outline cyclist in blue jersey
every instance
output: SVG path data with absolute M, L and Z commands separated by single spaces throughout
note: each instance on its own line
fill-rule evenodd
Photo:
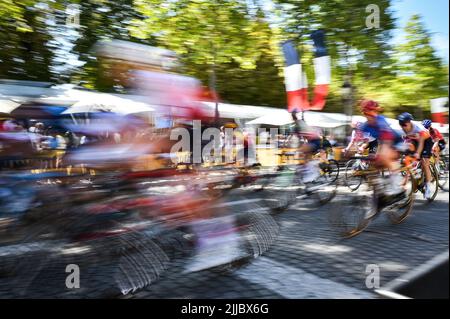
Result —
M 398 151 L 403 144 L 403 141 L 400 135 L 393 130 L 383 116 L 379 114 L 380 108 L 377 102 L 370 100 L 363 100 L 360 105 L 362 112 L 367 119 L 367 121 L 362 125 L 361 130 L 378 140 L 378 149 L 375 158 L 375 163 L 378 167 L 388 169 L 390 172 L 390 187 L 385 190 L 385 194 L 395 197 L 403 197 L 405 193 L 405 189 L 401 186 L 403 179 L 400 173 L 400 164 L 398 160 L 400 155 Z

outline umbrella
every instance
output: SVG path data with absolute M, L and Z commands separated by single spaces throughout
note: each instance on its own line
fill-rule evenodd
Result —
M 89 113 L 108 112 L 115 113 L 123 115 L 145 112 L 150 112 L 155 110 L 151 107 L 144 103 L 130 100 L 122 98 L 108 94 L 92 93 L 85 96 L 61 114 Z

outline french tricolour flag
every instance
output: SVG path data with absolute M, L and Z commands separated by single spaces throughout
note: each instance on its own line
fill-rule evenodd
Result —
M 312 33 L 311 37 L 314 43 L 315 53 L 314 63 L 315 79 L 314 95 L 311 104 L 308 98 L 308 87 L 306 75 L 302 68 L 298 54 L 292 41 L 283 42 L 282 49 L 284 54 L 286 66 L 284 70 L 286 91 L 287 91 L 288 109 L 289 112 L 295 111 L 316 110 L 320 110 L 324 107 L 329 90 L 329 86 L 331 77 L 331 68 L 330 59 L 325 46 L 325 39 L 323 30 L 318 30 Z
M 430 100 L 431 104 L 431 114 L 433 122 L 437 122 L 442 124 L 446 124 L 448 121 L 448 114 L 449 110 L 448 101 L 448 97 L 444 97 L 440 98 L 432 99 Z

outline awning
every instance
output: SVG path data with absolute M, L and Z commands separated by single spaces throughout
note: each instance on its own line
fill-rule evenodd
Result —
M 314 112 L 304 112 L 304 120 L 309 126 L 327 128 L 333 128 L 341 126 L 346 125 L 345 116 L 340 118 L 336 117 L 337 114 L 332 114 L 328 113 Z M 283 112 L 279 112 L 265 115 L 254 120 L 247 122 L 247 124 L 254 125 L 259 124 L 266 125 L 281 126 L 290 124 L 294 122 L 291 115 L 288 111 L 284 110 Z
M 122 98 L 108 94 L 94 93 L 90 93 L 85 95 L 77 102 L 67 109 L 63 114 L 88 113 L 103 112 L 109 112 L 124 115 L 138 113 L 155 111 L 153 110 L 155 109 L 142 102 L 138 102 L 127 99 Z
M 8 99 L 4 99 L 0 98 L 0 113 L 3 113 L 8 114 L 12 112 L 15 109 L 20 106 L 20 103 L 18 103 Z

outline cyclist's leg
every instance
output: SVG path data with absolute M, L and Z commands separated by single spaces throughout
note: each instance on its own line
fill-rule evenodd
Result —
M 399 194 L 404 193 L 404 188 L 402 187 L 403 179 L 400 173 L 401 166 L 398 160 L 399 156 L 398 150 L 394 149 L 393 142 L 389 141 L 386 141 L 379 144 L 378 148 L 377 157 L 377 165 L 390 171 L 389 180 L 389 187 L 385 191 L 386 194 L 391 195 L 395 195 Z
M 320 141 L 312 140 L 307 143 L 301 146 L 300 150 L 305 156 L 305 165 L 306 173 L 303 177 L 303 181 L 308 183 L 313 181 L 319 177 L 320 173 L 317 161 L 315 161 L 311 160 L 311 158 L 312 154 L 316 153 L 320 147 Z
M 423 150 L 421 154 L 421 160 L 423 169 L 425 173 L 425 178 L 427 183 L 431 183 L 430 159 L 432 152 L 433 143 L 430 137 L 429 139 L 425 140 Z
M 443 150 L 445 149 L 446 145 L 445 141 L 442 140 L 438 142 L 438 145 L 436 155 L 436 161 L 437 159 L 436 163 L 439 163 L 440 159 L 440 155 Z

